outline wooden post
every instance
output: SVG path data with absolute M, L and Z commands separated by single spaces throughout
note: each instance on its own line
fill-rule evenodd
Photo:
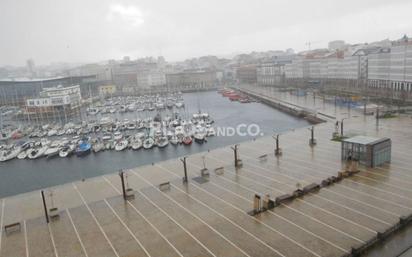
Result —
M 43 205 L 46 219 L 46 222 L 49 223 L 49 219 L 48 214 L 46 202 L 44 194 L 44 192 L 45 191 L 41 190 L 41 193 Z

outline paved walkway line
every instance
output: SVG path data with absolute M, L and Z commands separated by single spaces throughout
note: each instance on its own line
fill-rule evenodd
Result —
M 363 178 L 369 180 L 377 181 L 382 184 L 388 185 L 388 186 L 402 190 L 407 191 L 412 193 L 412 190 L 406 189 L 402 187 L 398 187 L 390 183 L 385 182 L 383 181 L 368 177 L 362 176 L 364 175 L 355 174 L 355 176 Z M 404 181 L 398 178 L 393 178 L 389 176 L 386 176 L 384 175 L 371 172 L 364 169 L 360 169 L 360 171 L 372 174 L 381 175 L 379 176 L 384 176 L 390 179 L 399 180 L 403 183 L 407 183 L 412 185 L 412 183 L 410 182 Z M 322 163 L 327 164 L 329 163 L 333 165 L 336 165 L 336 162 L 328 161 L 328 159 L 323 159 L 321 160 L 316 160 L 316 163 L 318 163 L 323 166 Z M 295 153 L 288 153 L 288 155 L 297 156 Z M 318 150 L 326 152 L 327 150 L 320 149 Z M 305 162 L 307 162 L 304 160 L 300 160 Z
M 51 223 L 47 223 L 48 230 L 50 235 L 51 241 L 53 248 L 54 253 L 56 257 L 59 257 L 56 246 L 54 238 L 50 224 Z
M 79 234 L 77 229 L 74 223 L 70 213 L 68 209 L 66 209 L 66 212 L 73 228 L 77 237 L 82 248 L 83 252 L 84 253 L 86 257 L 88 257 L 88 254 L 82 241 L 80 237 L 80 234 Z
M 121 223 L 126 229 L 129 233 L 135 240 L 145 253 L 148 257 L 152 257 L 151 256 L 150 254 L 142 244 L 140 241 L 130 229 L 118 215 L 112 207 L 107 201 L 105 198 L 104 201 L 106 204 L 114 214 Z
M 268 228 L 270 230 L 276 233 L 295 244 L 309 252 L 314 255 L 320 257 L 320 255 L 307 248 L 307 247 L 303 245 L 279 231 L 253 216 L 249 217 Z M 236 206 L 220 198 L 218 198 L 214 195 L 206 190 L 194 184 L 190 184 L 193 186 L 205 192 L 209 195 L 221 201 L 235 209 L 243 214 L 245 214 L 243 210 Z M 180 191 L 187 194 L 187 193 L 178 188 L 174 185 L 171 185 Z M 168 172 L 178 177 L 175 173 L 171 171 L 166 171 Z M 160 168 L 167 170 L 167 169 L 161 166 L 157 166 Z M 196 199 L 196 201 L 200 202 L 201 201 Z M 188 195 L 191 197 L 193 196 Z M 212 207 L 207 207 L 210 208 Z
M 26 257 L 29 257 L 29 249 L 28 244 L 27 229 L 26 220 L 24 220 L 23 223 L 24 233 L 24 237 L 26 252 Z
M 412 182 L 408 181 L 406 181 L 398 177 L 390 176 L 388 174 L 384 174 L 376 172 L 374 172 L 369 169 L 361 169 L 362 172 L 378 176 L 388 178 L 392 180 L 394 180 L 399 181 L 403 183 L 410 184 L 412 187 Z M 326 154 L 330 153 L 330 151 L 325 149 L 322 149 L 320 146 L 316 151 L 324 152 Z M 328 161 L 328 159 L 321 159 L 323 160 L 319 160 L 327 163 L 336 164 L 336 162 Z M 381 168 L 379 167 L 374 167 L 373 169 L 385 170 L 385 171 L 389 172 L 393 172 L 393 170 L 389 171 Z M 400 174 L 398 173 L 392 173 L 395 174 Z M 288 154 L 290 154 L 289 152 Z M 330 154 L 329 156 L 331 156 Z
M 285 238 L 316 256 L 320 256 L 318 254 L 309 249 L 302 245 L 298 242 L 290 238 L 279 231 L 268 225 L 260 220 L 256 219 L 256 218 L 251 216 L 254 220 L 260 223 L 271 230 L 277 233 L 283 237 Z M 206 190 L 203 189 L 196 185 L 192 184 L 191 185 L 196 187 L 203 191 L 204 191 L 213 197 L 221 201 L 235 209 L 243 213 L 244 213 L 244 211 L 232 204 L 220 198 L 218 198 Z M 334 244 L 324 240 L 323 238 L 318 238 L 320 239 L 343 251 L 344 252 L 348 252 L 348 251 L 344 249 L 334 245 Z M 157 166 L 176 176 L 179 176 L 174 173 L 161 166 Z M 289 221 L 288 222 L 293 224 L 294 225 L 299 227 L 299 225 L 292 223 L 294 222 Z M 179 190 L 185 193 L 185 192 L 177 188 Z M 317 234 L 313 236 L 317 237 Z M 189 195 L 188 193 L 189 197 L 193 197 Z M 304 229 L 301 228 L 303 231 Z
M 213 231 L 224 239 L 235 248 L 241 252 L 246 256 L 251 257 L 250 255 L 240 248 L 234 243 L 227 238 L 222 234 L 211 226 L 210 225 L 195 214 L 186 208 L 176 201 L 166 194 L 160 190 L 153 184 L 147 180 L 137 173 L 136 172 L 132 172 L 135 174 L 148 184 L 152 186 L 157 190 L 163 195 L 167 198 L 173 202 L 178 206 L 183 209 L 191 215 L 197 219 L 202 223 L 208 227 Z
M 347 181 L 350 181 L 357 184 L 361 185 L 365 187 L 371 188 L 385 193 L 390 194 L 397 197 L 405 199 L 410 201 L 411 199 L 410 197 L 402 195 L 399 194 L 391 191 L 389 191 L 368 185 L 367 184 L 355 181 L 349 178 Z M 325 165 L 320 164 L 317 166 L 322 167 L 327 169 L 331 169 L 329 167 Z M 299 160 L 302 162 L 307 163 L 313 165 L 313 163 L 303 160 Z M 385 184 L 384 182 L 374 179 L 370 179 L 368 180 L 372 180 L 380 182 L 381 184 Z M 328 176 L 333 175 L 332 173 L 329 173 L 318 171 L 322 173 L 328 174 Z M 387 185 L 394 188 L 396 188 L 396 187 L 392 185 Z M 407 208 L 412 210 L 412 208 L 411 207 L 407 207 Z M 261 167 L 252 164 L 252 166 Z M 356 174 L 355 174 L 355 176 L 360 176 Z M 262 167 L 261 169 L 263 169 Z
M 339 185 L 352 191 L 369 196 L 378 200 L 386 202 L 390 204 L 395 205 L 401 208 L 412 210 L 412 207 L 410 207 L 403 205 L 390 201 L 380 198 L 378 198 L 372 195 L 349 187 L 342 184 Z M 410 199 L 404 196 L 399 195 L 392 192 L 385 191 L 385 190 L 370 186 L 366 184 L 362 183 L 349 179 L 346 180 L 346 181 L 366 187 L 371 188 L 375 190 L 394 195 L 394 196 L 405 199 L 410 200 Z M 269 170 L 265 168 L 253 164 L 247 163 L 244 165 L 249 165 L 260 169 L 269 172 L 275 172 L 281 175 L 282 176 L 287 177 L 293 180 L 300 181 L 296 178 L 277 171 Z M 290 165 L 305 169 L 309 169 L 306 167 L 293 163 L 288 163 L 288 165 Z M 333 175 L 332 173 L 324 172 L 317 170 L 316 172 L 326 174 L 329 178 L 329 176 Z M 325 179 L 321 177 L 317 177 L 309 174 L 305 174 L 305 175 L 315 177 L 313 178 L 320 179 Z M 250 171 L 250 169 L 242 168 L 249 172 L 253 173 L 255 172 Z M 221 162 L 223 161 L 213 157 L 209 157 Z M 259 176 L 263 176 L 262 175 L 255 173 L 256 174 Z M 294 187 L 287 185 L 288 186 L 292 188 L 294 188 Z M 254 158 L 248 157 L 252 160 Z M 244 154 L 243 154 L 243 156 L 248 156 Z M 396 215 L 400 216 L 402 215 L 398 214 Z M 303 161 L 307 164 L 308 162 Z M 271 179 L 275 182 L 276 180 Z M 299 180 L 302 181 L 306 181 L 304 180 Z M 279 182 L 277 183 L 281 183 L 283 182 Z M 312 169 L 309 170 L 313 171 Z
M 396 164 L 393 163 L 393 162 L 389 165 L 394 168 L 396 169 L 394 169 L 388 170 L 387 168 L 379 167 L 374 167 L 374 169 L 377 169 L 389 172 L 410 178 L 412 178 L 412 175 L 408 173 L 404 173 L 399 170 L 395 170 L 398 169 L 406 170 L 408 172 L 410 172 L 410 170 L 409 170 L 403 166 L 399 166 Z M 328 147 L 331 145 L 323 144 L 318 144 L 315 146 L 319 151 L 328 152 L 329 152 L 328 149 L 334 151 L 339 150 L 341 150 L 334 147 Z M 398 157 L 395 157 L 394 161 L 398 161 L 400 160 L 396 159 Z M 247 147 L 251 148 L 252 147 L 246 146 Z M 407 165 L 410 165 L 406 163 L 404 163 Z M 287 153 L 290 154 L 290 152 Z M 408 156 L 409 158 L 411 157 L 409 156 Z M 252 148 L 255 149 L 257 148 Z
M 210 254 L 215 257 L 218 257 L 209 249 L 192 234 L 179 223 L 174 219 L 166 212 L 162 209 L 155 203 L 151 200 L 140 190 L 137 191 L 148 201 L 158 209 L 171 220 L 184 231 L 189 235 L 198 243 Z
M 176 252 L 179 256 L 184 257 L 182 253 L 163 235 L 147 218 L 128 200 L 126 201 L 128 204 L 128 205 L 135 210 L 136 213 L 141 217 L 165 240 Z M 111 181 L 107 178 L 104 175 L 103 177 L 106 181 L 117 193 L 121 194 L 121 191 L 115 187 Z
M 349 220 L 336 214 L 335 214 L 316 206 L 316 208 L 332 215 L 364 229 L 370 232 L 376 233 L 376 231 L 362 225 Z M 273 190 L 277 191 L 283 194 L 287 193 L 287 192 L 277 189 L 256 181 L 250 178 L 231 172 L 231 173 L 235 175 L 251 181 L 256 184 L 258 184 L 267 188 Z M 251 171 L 248 171 L 258 176 L 264 177 L 266 179 L 273 181 L 277 183 L 286 185 L 294 189 L 294 187 L 290 186 L 279 181 L 275 180 L 271 178 Z M 308 214 L 301 213 L 302 215 L 303 215 L 322 224 L 324 223 L 322 222 L 317 219 L 307 215 Z M 344 234 L 348 234 L 327 224 L 324 224 L 332 229 Z M 288 208 L 294 211 L 299 213 L 300 212 L 289 206 L 285 205 Z M 297 200 L 310 205 L 312 205 L 301 199 L 297 199 Z M 383 223 L 387 223 L 378 219 L 374 218 L 374 219 L 379 221 Z M 358 241 L 363 241 L 357 238 L 352 238 Z M 340 205 L 338 204 L 333 201 L 331 201 L 337 205 Z M 318 197 L 323 199 L 324 198 L 316 195 Z M 244 187 L 244 186 L 239 184 L 239 186 Z M 348 236 L 352 237 L 351 235 Z M 313 195 L 315 194 L 310 194 Z
M 109 244 L 114 253 L 117 257 L 120 257 L 113 245 L 109 239 L 107 235 L 102 227 L 93 213 L 85 200 L 75 184 L 73 182 L 72 184 L 73 186 L 75 190 L 76 190 L 85 206 L 91 215 L 96 224 L 99 228 L 105 238 Z
M 306 232 L 319 239 L 344 252 L 349 253 L 349 251 L 335 244 L 308 230 L 304 228 L 299 225 L 292 222 L 282 216 L 279 215 L 273 212 L 272 213 L 273 215 L 293 225 Z M 238 209 L 237 207 L 233 205 L 222 199 L 215 197 L 215 198 L 220 200 L 233 207 L 234 208 Z M 193 186 L 198 187 L 197 185 L 191 184 Z M 234 193 L 232 193 L 236 195 L 238 194 Z M 239 210 L 243 212 L 240 208 Z M 204 191 L 206 190 L 201 189 Z M 362 242 L 361 240 L 360 242 Z
M 331 200 L 318 195 L 317 194 L 309 193 L 309 195 L 313 196 L 313 197 L 322 199 L 333 204 L 341 207 L 361 215 L 374 220 L 378 222 L 382 223 L 389 226 L 393 225 L 389 223 L 381 220 L 377 218 L 373 217 L 361 212 Z M 374 233 L 378 232 L 374 230 L 360 224 L 354 222 L 338 215 L 331 212 L 311 203 L 306 201 L 303 199 L 297 199 L 295 200 L 300 201 L 312 207 L 323 211 L 337 217 L 347 221 L 348 222 L 363 228 L 373 233 Z M 216 177 L 224 180 L 229 182 L 230 183 L 243 188 L 253 193 L 255 193 L 256 192 L 252 190 L 247 187 L 242 185 L 222 176 L 218 177 Z M 244 179 L 252 181 L 254 183 L 259 184 L 269 189 L 274 189 L 264 184 L 256 182 L 256 181 L 244 176 L 236 174 Z M 198 168 L 200 168 L 200 167 L 194 164 L 190 163 L 187 164 L 192 165 Z M 371 205 L 370 207 L 374 208 L 378 210 L 380 210 L 376 207 Z M 211 183 L 217 185 L 215 186 L 222 187 L 211 181 L 210 180 Z M 398 215 L 394 215 L 395 217 L 399 217 Z M 338 195 L 340 194 L 334 193 Z
M 343 187 L 349 190 L 357 193 L 362 194 L 375 199 L 381 201 L 400 207 L 400 208 L 412 210 L 412 208 L 404 205 L 399 204 L 394 202 L 379 198 L 369 194 L 352 188 L 342 184 L 339 184 L 339 186 Z M 390 214 L 394 216 L 399 217 L 401 216 L 401 214 L 385 210 L 380 208 L 358 200 L 354 199 L 333 191 L 327 188 L 323 188 L 323 189 L 333 193 L 334 194 L 339 195 L 343 197 L 369 206 L 373 208 L 381 210 L 383 212 Z M 259 167 L 262 169 L 269 172 L 275 172 L 281 175 L 282 176 L 289 178 L 293 180 L 298 181 L 298 179 L 275 170 L 269 170 L 265 168 L 264 168 Z M 287 165 L 289 166 L 293 166 L 301 168 L 306 170 L 309 168 L 292 162 L 288 162 Z M 328 173 L 317 170 L 308 169 L 311 171 L 316 173 L 320 173 L 324 174 L 329 177 L 329 176 L 333 175 L 332 173 Z M 325 177 L 316 176 L 309 174 L 305 173 L 304 175 L 307 176 L 322 180 Z M 247 158 L 254 159 L 246 155 L 245 154 L 246 158 Z M 356 183 L 356 181 L 350 180 L 350 182 Z M 244 167 L 245 170 L 250 171 L 249 169 L 245 168 Z M 271 167 L 275 167 L 276 169 L 276 166 L 270 165 Z M 290 158 L 290 160 L 294 160 L 296 159 Z M 295 187 L 289 186 L 293 189 Z M 219 159 L 213 158 L 217 160 Z M 258 167 L 260 166 L 255 166 Z M 276 181 L 278 180 L 273 180 Z

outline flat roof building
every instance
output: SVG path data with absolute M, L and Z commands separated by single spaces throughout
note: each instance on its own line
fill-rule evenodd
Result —
M 42 91 L 46 88 L 61 86 L 66 87 L 79 84 L 82 96 L 88 96 L 93 93 L 97 96 L 97 87 L 100 83 L 96 81 L 96 76 L 74 76 L 72 77 L 58 77 L 54 78 L 32 79 L 4 79 L 0 80 L 0 106 L 4 105 L 25 106 L 27 99 L 39 96 Z
M 391 139 L 387 138 L 378 138 L 366 136 L 357 136 L 342 140 L 342 150 L 341 152 L 342 160 L 355 160 L 359 161 L 359 163 L 369 167 L 374 167 L 382 165 L 391 161 Z
M 63 121 L 67 122 L 71 118 L 76 116 L 80 113 L 81 103 L 81 92 L 79 84 L 74 86 L 64 87 L 60 86 L 48 88 L 44 88 L 37 97 L 28 98 L 26 101 L 26 105 L 24 111 L 24 116 L 28 118 L 29 121 L 48 121 L 59 122 Z
M 258 85 L 271 86 L 279 86 L 283 85 L 285 73 L 284 75 L 284 64 L 269 63 L 265 63 L 257 67 L 257 81 Z
M 243 65 L 239 67 L 237 67 L 236 72 L 236 78 L 242 83 L 249 83 L 253 84 L 257 83 L 257 65 L 255 64 L 252 64 L 248 65 Z
M 176 73 L 166 74 L 166 78 L 168 89 L 174 91 L 183 91 L 203 89 L 203 90 L 207 89 L 211 89 L 215 87 L 217 82 L 216 79 L 216 71 L 205 71 L 199 70 L 201 71 L 187 71 Z

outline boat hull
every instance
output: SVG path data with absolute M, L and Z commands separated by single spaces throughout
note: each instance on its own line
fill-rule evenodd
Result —
M 86 149 L 88 150 L 77 150 L 76 152 L 76 156 L 81 157 L 87 155 L 91 152 L 90 149 Z

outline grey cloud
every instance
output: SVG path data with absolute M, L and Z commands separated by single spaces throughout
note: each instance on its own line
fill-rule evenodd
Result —
M 195 55 L 218 54 L 245 51 L 293 48 L 304 50 L 306 41 L 319 41 L 323 43 L 313 47 L 324 47 L 328 40 L 343 39 L 353 43 L 382 39 L 388 37 L 399 37 L 404 33 L 412 32 L 412 25 L 408 19 L 409 15 L 397 15 L 398 11 L 411 10 L 412 4 L 406 0 L 398 0 L 389 2 L 384 0 L 344 1 L 333 0 L 327 1 L 320 0 L 306 1 L 291 0 L 287 1 L 262 0 L 258 1 L 214 0 L 204 1 L 184 0 L 170 1 L 148 0 L 135 1 L 97 0 L 73 0 L 69 1 L 57 0 L 21 0 L 17 1 L 4 0 L 0 2 L 0 29 L 2 36 L 0 43 L 0 65 L 23 65 L 27 58 L 34 58 L 37 64 L 62 61 L 77 62 L 92 62 L 129 55 L 133 58 L 144 56 L 163 54 L 168 60 L 180 60 Z M 388 10 L 387 15 L 392 18 L 386 20 L 384 24 L 380 23 L 379 10 Z M 112 5 L 118 6 L 116 11 L 109 16 Z M 140 20 L 132 17 L 135 13 L 141 15 Z

